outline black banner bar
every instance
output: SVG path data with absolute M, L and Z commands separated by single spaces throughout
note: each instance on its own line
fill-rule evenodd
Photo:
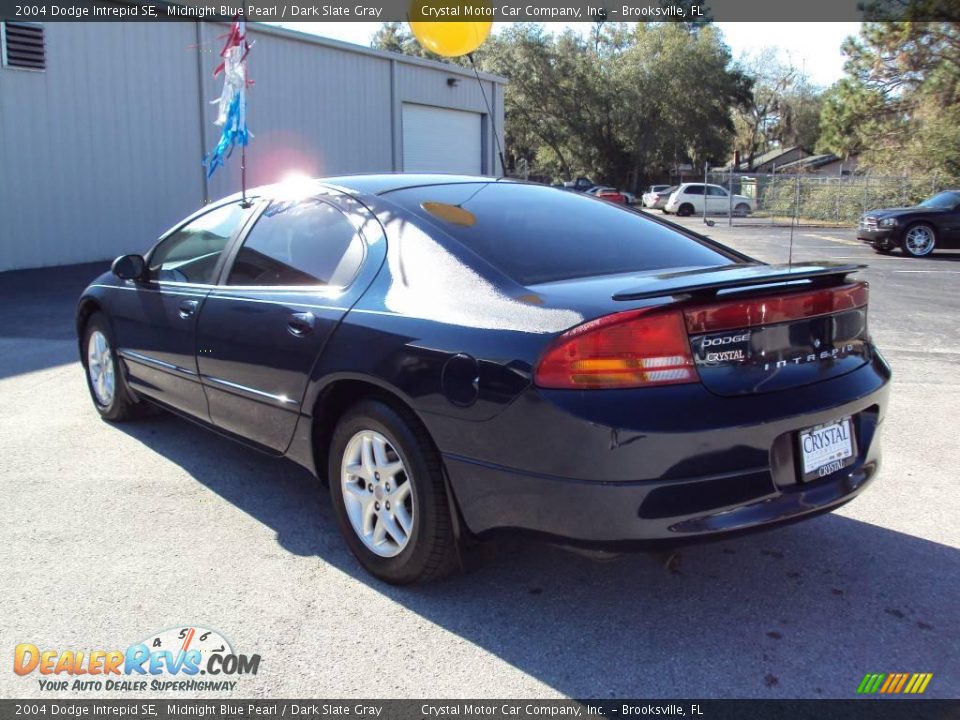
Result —
M 363 21 L 377 22 L 406 20 L 524 22 L 670 21 L 681 22 L 732 21 L 960 21 L 960 3 L 929 0 L 817 0 L 764 2 L 757 0 L 509 0 L 271 0 L 187 0 L 183 2 L 103 0 L 0 0 L 0 19 L 43 22 L 109 21 L 146 22 L 171 21 L 228 21 L 239 15 L 250 21 L 295 23 L 301 21 L 351 22 Z
M 48 720 L 75 718 L 114 718 L 126 720 L 181 720 L 185 718 L 290 718 L 294 720 L 499 720 L 557 720 L 569 718 L 689 718 L 696 720 L 950 720 L 960 718 L 960 700 L 937 700 L 864 698 L 853 700 L 461 700 L 201 700 L 130 699 L 126 700 L 0 700 L 0 719 L 11 720 L 22 718 L 41 718 Z

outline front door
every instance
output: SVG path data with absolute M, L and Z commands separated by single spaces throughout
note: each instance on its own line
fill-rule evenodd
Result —
M 122 287 L 112 316 L 118 349 L 127 373 L 129 383 L 137 391 L 180 411 L 208 420 L 207 404 L 199 379 L 195 353 L 197 319 L 222 262 L 223 251 L 251 212 L 237 203 L 230 203 L 209 211 L 193 219 L 164 238 L 148 256 L 149 276 L 141 281 L 127 281 Z
M 274 201 L 264 210 L 236 252 L 226 276 L 226 281 L 210 293 L 200 313 L 198 329 L 198 368 L 209 403 L 211 420 L 220 428 L 282 453 L 291 441 L 310 373 L 332 332 L 366 286 L 354 281 L 365 259 L 366 245 L 358 229 L 362 225 L 340 201 L 316 197 L 294 202 Z

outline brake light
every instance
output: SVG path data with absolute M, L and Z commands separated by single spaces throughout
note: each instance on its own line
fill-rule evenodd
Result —
M 868 302 L 868 285 L 864 281 L 835 288 L 800 293 L 739 300 L 687 308 L 684 312 L 687 332 L 694 334 L 780 323 L 841 312 L 866 306 Z
M 545 388 L 590 389 L 641 387 L 698 382 L 682 314 L 679 310 L 661 311 L 641 309 L 604 316 L 576 327 L 560 336 L 546 349 L 535 370 L 534 377 L 536 385 Z

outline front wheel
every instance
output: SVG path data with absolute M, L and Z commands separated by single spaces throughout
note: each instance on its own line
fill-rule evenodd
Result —
M 734 210 L 734 214 L 738 217 L 746 217 L 750 214 L 751 210 L 750 206 L 745 203 L 740 203 L 735 206 Z
M 924 257 L 932 253 L 936 244 L 936 238 L 934 230 L 930 225 L 920 223 L 912 226 L 907 229 L 902 244 L 903 252 L 908 256 L 917 258 Z
M 426 431 L 414 415 L 373 398 L 356 403 L 340 420 L 332 437 L 328 463 L 328 476 L 333 507 L 341 533 L 354 555 L 371 574 L 393 585 L 428 581 L 449 574 L 457 565 L 456 541 L 452 527 L 450 500 L 447 496 L 440 457 Z
M 96 312 L 90 317 L 85 326 L 83 337 L 83 362 L 89 391 L 95 407 L 102 418 L 112 421 L 125 421 L 144 415 L 146 411 L 145 405 L 137 400 L 126 384 L 125 379 L 117 358 L 111 330 L 106 318 L 102 313 Z

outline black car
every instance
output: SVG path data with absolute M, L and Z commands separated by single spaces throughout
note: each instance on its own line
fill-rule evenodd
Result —
M 916 257 L 928 256 L 936 249 L 960 249 L 960 190 L 949 190 L 935 195 L 913 207 L 875 210 L 864 214 L 859 220 L 857 238 L 871 245 L 878 253 L 887 254 L 900 247 L 905 255 Z
M 703 237 L 619 205 L 540 185 L 458 176 L 373 175 L 260 188 L 248 203 L 235 196 L 204 208 L 165 234 L 146 255 L 124 255 L 81 296 L 76 319 L 83 363 L 95 407 L 108 421 L 130 420 L 157 405 L 270 454 L 291 458 L 328 483 L 336 519 L 349 547 L 370 573 L 400 584 L 437 577 L 456 567 L 461 543 L 511 532 L 591 548 L 636 548 L 703 539 L 776 525 L 834 509 L 857 495 L 875 475 L 890 370 L 867 334 L 867 283 L 849 279 L 860 266 L 830 264 L 766 265 Z

